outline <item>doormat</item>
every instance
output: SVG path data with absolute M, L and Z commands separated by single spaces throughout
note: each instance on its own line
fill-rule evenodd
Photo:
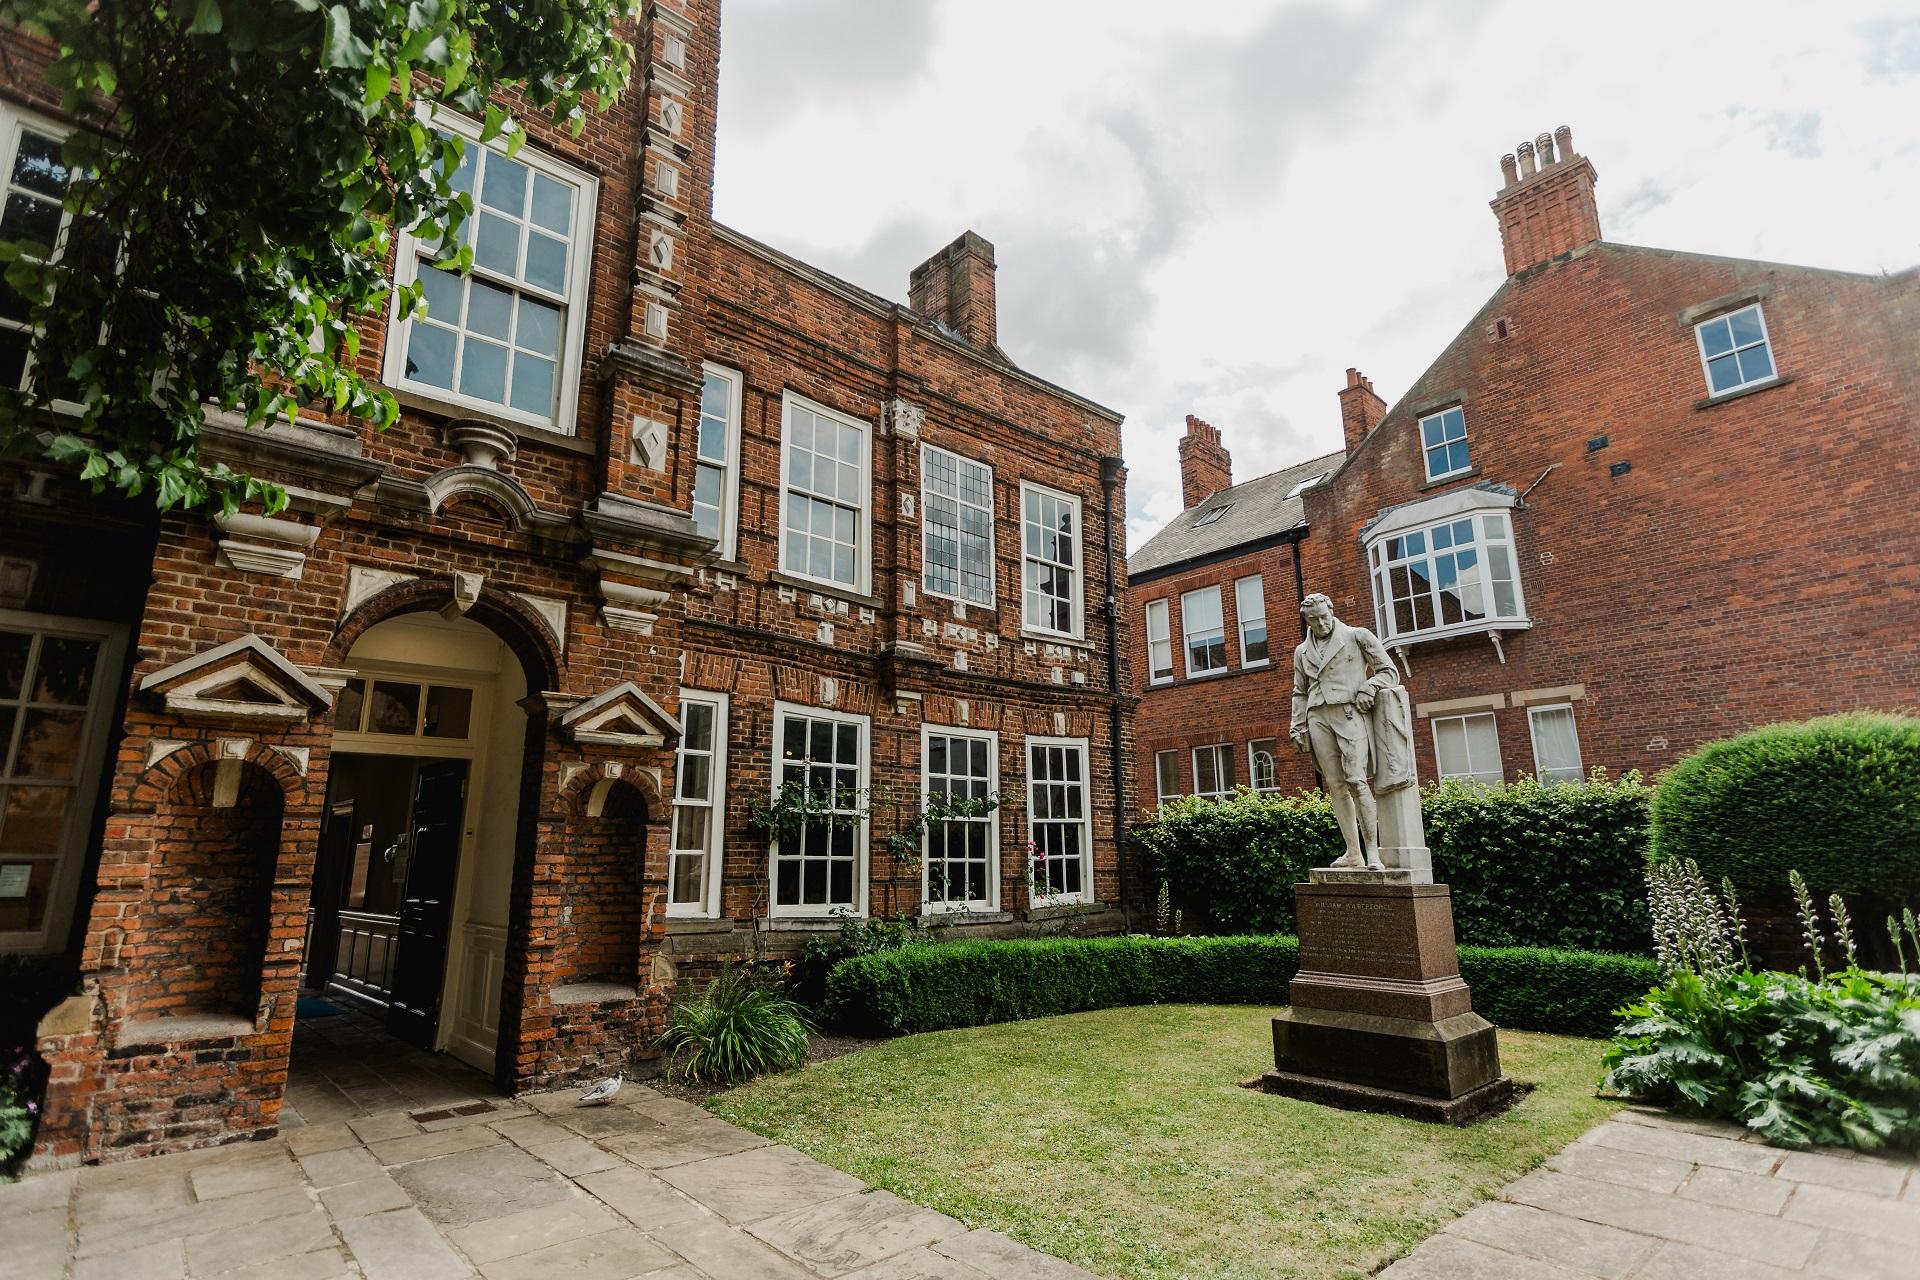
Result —
M 346 1010 L 322 998 L 315 996 L 302 996 L 297 999 L 296 1008 L 296 1018 L 311 1019 L 344 1015 Z

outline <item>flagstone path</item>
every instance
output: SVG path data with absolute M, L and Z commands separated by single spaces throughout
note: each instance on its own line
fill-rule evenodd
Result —
M 379 1112 L 292 1128 L 272 1140 L 33 1176 L 0 1190 L 0 1277 L 28 1280 L 152 1280 L 271 1277 L 275 1280 L 438 1280 L 455 1277 L 692 1280 L 1083 1280 L 1088 1273 L 992 1232 L 978 1230 L 884 1192 L 646 1086 L 631 1083 L 611 1107 L 580 1107 L 573 1092 Z
M 1502 1191 L 1499 1197 L 1459 1218 L 1380 1274 L 1380 1280 L 1776 1280 L 1830 1277 L 1836 1280 L 1913 1280 L 1920 1275 L 1920 1161 L 1835 1151 L 1791 1152 L 1762 1144 L 1735 1126 L 1680 1119 L 1655 1110 L 1631 1108 L 1593 1130 Z

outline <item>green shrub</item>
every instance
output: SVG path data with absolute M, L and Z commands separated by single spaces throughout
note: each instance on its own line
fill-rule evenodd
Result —
M 1771 893 L 1795 868 L 1825 891 L 1920 904 L 1920 719 L 1877 714 L 1854 714 L 1765 727 L 1700 749 L 1663 775 L 1652 808 L 1651 845 L 1656 860 L 1694 860 L 1711 884 L 1729 876 L 1742 892 Z
M 834 933 L 812 935 L 807 938 L 794 969 L 791 993 L 804 1005 L 817 1008 L 824 1001 L 827 976 L 839 962 L 850 957 L 899 948 L 912 943 L 930 940 L 928 927 L 921 917 L 902 915 L 894 919 L 857 917 L 847 908 L 836 908 L 834 914 L 840 921 Z
M 1463 942 L 1491 946 L 1540 946 L 1594 950 L 1645 951 L 1648 922 L 1640 885 L 1645 859 L 1649 788 L 1631 775 L 1551 788 L 1525 778 L 1499 790 L 1453 783 L 1431 785 L 1422 791 L 1425 826 L 1437 878 L 1451 885 L 1456 932 Z M 1306 879 L 1307 868 L 1328 863 L 1343 850 L 1329 800 L 1316 792 L 1278 798 L 1245 791 L 1219 803 L 1191 797 L 1176 800 L 1137 829 L 1154 880 L 1166 884 L 1187 928 L 1205 932 L 1289 932 L 1296 928 L 1293 885 Z
M 668 1026 L 659 1043 L 670 1052 L 668 1073 L 678 1070 L 686 1079 L 707 1083 L 734 1084 L 771 1071 L 789 1070 L 804 1063 L 808 1055 L 810 1023 L 801 1005 L 762 984 L 750 970 L 729 966 L 696 995 L 675 1002 L 668 1011 Z
M 866 1033 L 915 1033 L 1154 1002 L 1283 1005 L 1298 964 L 1298 942 L 1290 936 L 1168 937 L 1139 936 L 921 944 L 842 961 L 829 976 L 827 1007 L 841 1024 Z M 1462 973 L 1473 988 L 1476 1007 L 1501 1026 L 1584 1035 L 1607 1035 L 1615 1024 L 1611 1012 L 1644 994 L 1659 978 L 1653 962 L 1636 957 L 1542 950 L 1462 947 Z
M 1920 975 L 1870 973 L 1851 968 L 1820 978 L 1770 971 L 1704 975 L 1683 971 L 1625 1011 L 1628 1020 L 1604 1058 L 1607 1087 L 1654 1103 L 1743 1123 L 1771 1143 L 1784 1146 L 1843 1145 L 1864 1149 L 1920 1147 Z

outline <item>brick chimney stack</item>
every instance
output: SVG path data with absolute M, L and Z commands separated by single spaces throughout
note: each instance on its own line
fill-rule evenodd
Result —
M 1356 369 L 1349 367 L 1346 372 L 1347 384 L 1338 393 L 1342 420 L 1345 452 L 1352 454 L 1360 443 L 1383 419 L 1388 405 L 1375 393 L 1371 381 Z
M 1220 431 L 1190 413 L 1185 417 L 1187 433 L 1179 443 L 1184 508 L 1191 509 L 1206 499 L 1209 495 L 1232 486 L 1230 453 L 1222 446 Z
M 1514 152 L 1501 157 L 1503 187 L 1491 204 L 1500 226 L 1506 267 L 1510 276 L 1602 238 L 1594 192 L 1597 175 L 1589 160 L 1574 153 L 1570 129 L 1565 125 L 1530 142 L 1521 142 Z
M 993 244 L 970 230 L 915 269 L 910 275 L 909 304 L 912 310 L 951 329 L 974 346 L 998 353 L 995 284 L 996 267 Z

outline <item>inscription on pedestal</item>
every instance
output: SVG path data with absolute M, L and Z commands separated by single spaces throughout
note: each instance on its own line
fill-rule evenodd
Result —
M 1409 931 L 1384 928 L 1395 913 L 1369 901 L 1337 898 L 1314 900 L 1310 911 L 1302 911 L 1301 933 L 1302 967 L 1309 970 L 1352 973 L 1372 973 L 1384 969 L 1406 969 L 1418 966 L 1417 938 Z

